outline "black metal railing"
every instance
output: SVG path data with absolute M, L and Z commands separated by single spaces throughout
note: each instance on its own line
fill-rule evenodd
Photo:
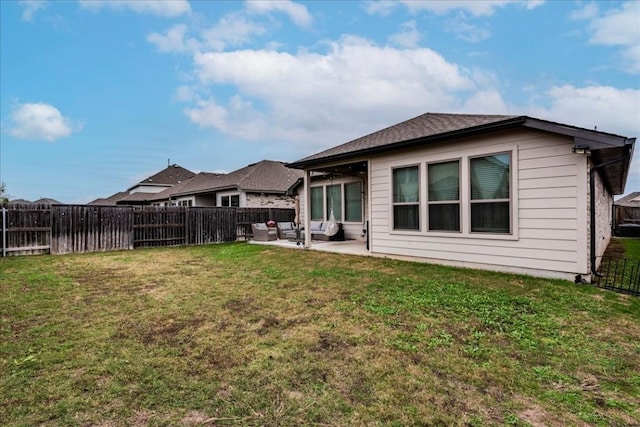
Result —
M 594 278 L 593 283 L 599 287 L 633 295 L 640 296 L 640 261 L 621 258 L 607 257 L 603 257 L 600 266 L 598 273 Z

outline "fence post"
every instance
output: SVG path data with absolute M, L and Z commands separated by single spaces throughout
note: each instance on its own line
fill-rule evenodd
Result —
M 2 230 L 2 257 L 6 257 L 6 250 L 7 240 L 6 236 L 7 232 L 6 215 L 6 209 L 3 205 L 2 210 L 2 225 L 3 223 Z

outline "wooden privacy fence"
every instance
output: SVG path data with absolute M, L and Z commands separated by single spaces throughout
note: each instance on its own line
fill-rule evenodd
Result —
M 0 229 L 2 233 L 2 256 L 39 254 L 44 253 L 59 254 L 115 250 L 126 250 L 141 247 L 150 247 L 228 242 L 247 237 L 245 221 L 256 222 L 265 222 L 271 219 L 278 221 L 292 221 L 294 214 L 293 209 L 209 207 L 180 207 L 57 205 L 12 204 L 2 210 Z
M 2 231 L 2 255 L 25 255 L 49 253 L 50 248 L 51 226 L 51 205 L 39 204 L 26 204 L 24 205 L 13 205 L 7 209 L 3 208 L 0 220 L 1 224 L 0 231 Z
M 614 205 L 614 220 L 615 222 L 614 231 L 616 235 L 626 237 L 640 237 L 640 207 Z

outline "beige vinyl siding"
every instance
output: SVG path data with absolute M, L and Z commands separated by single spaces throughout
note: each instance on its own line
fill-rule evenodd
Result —
M 373 252 L 429 259 L 447 264 L 520 272 L 553 277 L 573 278 L 575 274 L 587 274 L 587 217 L 585 183 L 586 157 L 572 153 L 573 139 L 541 132 L 522 130 L 502 133 L 492 137 L 481 137 L 454 142 L 444 143 L 373 158 L 370 165 L 371 187 L 371 248 Z M 511 201 L 512 229 L 510 235 L 468 232 L 470 224 L 468 157 L 511 151 Z M 426 221 L 426 163 L 462 157 L 461 162 L 466 164 L 461 173 L 461 185 L 462 233 L 428 232 Z M 392 231 L 393 221 L 390 205 L 391 168 L 416 164 L 420 165 L 421 184 L 420 203 L 420 231 Z

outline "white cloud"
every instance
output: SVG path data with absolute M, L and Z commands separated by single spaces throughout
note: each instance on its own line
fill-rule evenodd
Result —
M 174 97 L 174 101 L 185 102 L 193 101 L 197 99 L 196 90 L 192 87 L 183 85 L 177 88 Z
M 42 140 L 51 141 L 68 136 L 72 133 L 81 129 L 82 125 L 74 125 L 70 119 L 63 116 L 57 108 L 49 104 L 41 103 L 25 103 L 17 106 L 10 116 L 10 124 L 9 133 L 13 136 L 19 139 L 30 140 Z
M 527 115 L 593 130 L 596 126 L 598 131 L 616 134 L 623 136 L 640 138 L 640 90 L 634 89 L 620 89 L 608 86 L 597 86 L 577 87 L 570 85 L 552 87 L 538 99 L 537 103 L 548 102 L 548 107 L 531 107 L 525 110 Z M 638 149 L 639 139 L 636 143 L 626 188 L 627 192 L 640 190 L 640 149 Z
M 191 9 L 189 2 L 186 0 L 120 0 L 116 1 L 112 0 L 78 0 L 81 6 L 86 9 L 97 11 L 103 8 L 109 8 L 119 10 L 128 9 L 137 13 L 142 13 L 165 17 L 175 17 L 186 13 L 190 13 Z
M 509 109 L 502 98 L 501 94 L 497 90 L 482 90 L 473 94 L 464 101 L 463 111 L 474 114 L 488 112 L 491 114 L 509 114 Z
M 444 27 L 445 31 L 455 34 L 461 39 L 469 42 L 476 43 L 480 42 L 490 37 L 491 34 L 488 28 L 484 27 L 484 28 L 479 25 L 469 23 L 465 13 L 460 13 L 453 18 L 447 19 Z
M 493 15 L 497 9 L 512 4 L 525 6 L 529 11 L 544 4 L 545 0 L 530 0 L 526 1 L 516 0 L 372 0 L 364 2 L 364 9 L 367 14 L 385 16 L 390 15 L 399 5 L 403 5 L 409 9 L 413 13 L 424 11 L 430 12 L 441 15 L 447 14 L 453 11 L 463 11 L 475 16 L 486 16 Z
M 284 13 L 289 16 L 292 21 L 298 26 L 303 27 L 309 27 L 312 23 L 313 19 L 306 7 L 302 5 L 289 0 L 251 0 L 246 2 L 246 7 L 249 12 L 260 14 L 270 13 L 270 12 L 275 11 Z
M 630 1 L 622 4 L 620 8 L 605 11 L 601 12 L 596 5 L 590 4 L 574 12 L 569 16 L 573 19 L 588 20 L 589 43 L 596 45 L 617 46 L 621 47 L 620 54 L 623 63 L 621 65 L 624 70 L 633 73 L 640 73 L 640 1 Z
M 597 127 L 599 131 L 614 133 L 629 137 L 634 136 L 640 136 L 640 90 L 634 89 L 620 89 L 608 86 L 598 86 L 576 87 L 572 85 L 564 85 L 562 86 L 555 86 L 548 90 L 546 97 L 550 106 L 543 109 L 537 109 L 536 114 L 548 119 L 590 129 Z
M 595 44 L 612 45 L 629 45 L 639 43 L 640 35 L 640 24 L 638 20 L 640 17 L 640 2 L 632 1 L 623 4 L 620 9 L 615 9 L 605 12 L 603 16 L 595 17 L 590 25 L 592 32 L 590 42 Z
M 597 3 L 588 3 L 581 8 L 575 10 L 570 13 L 569 18 L 575 20 L 587 20 L 595 18 L 599 13 L 599 9 Z
M 332 143 L 343 141 L 346 135 L 353 136 L 380 126 L 381 117 L 389 124 L 428 110 L 459 110 L 462 106 L 459 94 L 474 91 L 475 84 L 468 71 L 448 62 L 439 54 L 429 49 L 399 49 L 377 46 L 367 40 L 355 37 L 347 37 L 328 44 L 328 52 L 324 54 L 302 51 L 295 54 L 274 51 L 242 50 L 230 52 L 208 52 L 194 54 L 195 74 L 204 88 L 233 86 L 240 99 L 201 102 L 186 110 L 187 117 L 201 126 L 213 128 L 237 137 L 250 137 L 254 135 L 256 140 L 284 140 L 299 143 Z
M 406 6 L 411 12 L 427 11 L 438 14 L 446 14 L 452 11 L 457 10 L 465 11 L 475 16 L 486 16 L 493 15 L 498 8 L 504 7 L 510 4 L 523 5 L 528 9 L 532 9 L 542 4 L 544 1 L 535 0 L 524 2 L 517 0 L 421 0 L 400 0 L 400 2 Z
M 263 25 L 249 20 L 242 14 L 235 13 L 222 17 L 216 25 L 203 31 L 201 35 L 206 45 L 211 48 L 217 51 L 222 51 L 227 45 L 240 46 L 250 42 L 253 36 L 257 36 L 265 34 L 267 30 Z
M 228 114 L 224 107 L 218 105 L 212 98 L 207 100 L 198 102 L 196 108 L 188 108 L 183 111 L 191 121 L 203 127 L 207 127 L 219 130 L 226 133 L 228 130 L 227 122 L 228 118 Z
M 528 10 L 532 10 L 544 4 L 545 2 L 545 0 L 528 0 L 526 3 L 526 7 Z
M 397 33 L 390 36 L 390 41 L 397 45 L 401 47 L 409 48 L 413 48 L 418 46 L 422 35 L 417 29 L 416 21 L 414 20 L 407 22 L 403 23 L 401 31 Z
M 399 4 L 397 0 L 369 0 L 364 3 L 363 7 L 366 13 L 373 15 L 388 16 Z
M 195 52 L 204 49 L 211 49 L 215 51 L 222 51 L 229 46 L 237 47 L 251 42 L 253 37 L 264 35 L 268 30 L 262 24 L 248 20 L 242 13 L 231 13 L 221 18 L 215 25 L 205 29 L 199 29 L 194 37 L 188 37 L 188 27 L 183 24 L 178 24 L 171 27 L 163 33 L 154 32 L 147 35 L 147 41 L 154 45 L 159 52 Z
M 31 22 L 33 19 L 36 12 L 46 7 L 46 1 L 42 0 L 20 0 L 19 5 L 23 7 L 22 20 L 26 22 Z
M 157 50 L 161 52 L 181 52 L 189 50 L 190 45 L 192 47 L 197 43 L 194 39 L 185 40 L 185 35 L 187 30 L 187 26 L 183 24 L 179 24 L 172 27 L 163 34 L 154 32 L 147 35 L 147 41 L 155 45 Z

